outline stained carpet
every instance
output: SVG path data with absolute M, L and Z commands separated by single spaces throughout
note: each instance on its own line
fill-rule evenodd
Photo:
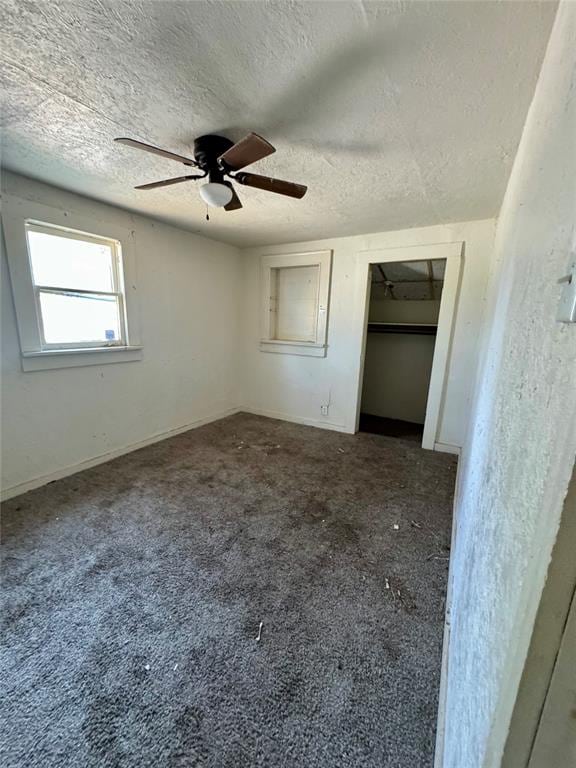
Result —
M 370 434 L 347 435 L 241 414 L 177 436 L 8 501 L 3 506 L 3 532 L 2 765 L 6 768 L 216 768 L 264 766 L 268 768 L 416 768 L 432 766 L 455 464 L 454 457 L 422 451 L 414 442 Z

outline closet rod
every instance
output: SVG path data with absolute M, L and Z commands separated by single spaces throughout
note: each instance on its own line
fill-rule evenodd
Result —
M 418 335 L 436 335 L 437 331 L 437 325 L 433 324 L 403 323 L 368 322 L 368 332 L 373 333 L 413 334 Z

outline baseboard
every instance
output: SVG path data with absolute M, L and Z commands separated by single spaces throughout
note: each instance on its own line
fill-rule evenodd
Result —
M 434 442 L 434 449 L 435 451 L 448 453 L 456 455 L 460 455 L 461 449 L 460 447 L 455 445 L 439 442 Z
M 346 433 L 353 434 L 355 430 L 351 430 L 344 425 L 328 422 L 318 419 L 314 419 L 299 417 L 281 412 L 265 410 L 248 407 L 243 407 L 237 410 L 241 412 L 271 418 L 324 429 Z
M 75 464 L 4 489 L 0 493 L 0 500 L 4 501 L 42 486 L 54 481 L 106 462 L 123 455 L 168 438 L 234 414 L 242 412 L 338 432 L 353 434 L 354 430 L 344 425 L 317 419 L 299 417 L 281 412 L 247 407 L 235 407 L 194 421 L 183 426 L 155 434 L 145 439 L 121 448 L 115 449 Z M 434 450 L 457 454 L 461 451 L 457 446 L 435 442 Z
M 444 768 L 447 698 L 447 692 L 449 665 L 449 654 L 451 631 L 451 617 L 453 597 L 452 581 L 453 577 L 453 558 L 455 550 L 458 530 L 457 507 L 459 496 L 459 490 L 461 463 L 458 462 L 454 492 L 449 569 L 447 587 L 445 616 L 441 664 L 441 674 L 438 701 L 438 708 L 434 762 L 434 768 Z
M 447 689 L 448 663 L 448 654 L 450 642 L 451 625 L 450 620 L 450 608 L 447 603 L 443 636 L 443 640 L 441 664 L 441 676 L 438 703 L 438 710 L 435 749 L 434 762 L 434 768 L 443 768 L 444 764 L 444 747 L 445 741 L 446 719 Z
M 2 490 L 0 494 L 0 499 L 4 501 L 40 487 L 54 481 L 77 473 L 139 449 L 190 430 L 235 414 L 243 410 L 235 407 L 194 421 L 180 427 L 158 433 L 130 445 L 110 451 L 39 477 L 18 484 Z

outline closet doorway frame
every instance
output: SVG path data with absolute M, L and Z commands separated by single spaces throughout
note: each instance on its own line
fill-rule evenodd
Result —
M 455 242 L 426 244 L 361 251 L 356 254 L 356 299 L 354 303 L 359 310 L 356 314 L 353 331 L 358 352 L 356 356 L 356 374 L 357 380 L 355 406 L 354 432 L 358 432 L 361 406 L 371 284 L 371 265 L 380 263 L 439 260 L 446 260 L 445 274 L 438 319 L 438 325 L 428 392 L 422 443 L 422 448 L 437 451 L 454 452 L 453 447 L 438 441 L 438 430 L 445 401 L 446 385 L 463 263 L 464 242 Z

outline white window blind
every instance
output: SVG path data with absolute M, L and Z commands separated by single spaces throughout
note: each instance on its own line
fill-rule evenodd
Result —
M 313 252 L 264 255 L 261 260 L 261 331 L 260 350 L 269 353 L 325 357 L 327 348 L 327 323 L 332 252 L 328 250 Z
M 315 342 L 317 334 L 319 279 L 320 269 L 317 264 L 307 266 L 281 267 L 272 269 L 272 286 L 273 293 L 272 310 L 275 316 L 273 320 L 274 339 L 289 341 L 304 341 Z

